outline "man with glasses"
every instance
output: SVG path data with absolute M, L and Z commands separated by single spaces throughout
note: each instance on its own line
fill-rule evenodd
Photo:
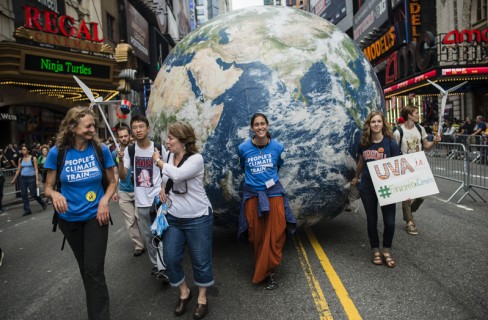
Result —
M 120 179 L 124 180 L 128 173 L 129 169 L 132 169 L 132 175 L 134 186 L 135 204 L 137 208 L 139 217 L 139 228 L 145 238 L 147 251 L 152 265 L 151 275 L 156 275 L 159 279 L 167 280 L 166 269 L 163 258 L 163 254 L 159 247 L 157 249 L 153 243 L 153 236 L 150 229 L 151 224 L 150 217 L 150 209 L 155 197 L 159 195 L 162 182 L 161 171 L 152 158 L 156 146 L 149 138 L 150 127 L 147 118 L 141 115 L 137 115 L 132 118 L 130 123 L 132 134 L 136 142 L 134 146 L 130 146 L 124 150 L 118 149 L 117 156 L 119 159 L 118 170 Z M 166 155 L 166 150 L 161 146 L 161 154 Z M 141 175 L 148 179 L 140 179 Z M 130 155 L 133 151 L 133 156 Z
M 138 213 L 135 205 L 134 186 L 132 177 L 132 170 L 129 169 L 125 179 L 119 179 L 118 190 L 113 197 L 113 201 L 118 201 L 120 209 L 123 215 L 129 235 L 135 247 L 132 255 L 135 257 L 141 256 L 145 251 L 145 245 L 140 232 L 138 222 Z M 129 146 L 131 136 L 130 129 L 126 126 L 120 126 L 117 131 L 118 140 L 121 148 L 124 150 Z M 117 159 L 117 150 L 115 150 L 111 153 L 115 163 L 118 164 L 124 161 Z

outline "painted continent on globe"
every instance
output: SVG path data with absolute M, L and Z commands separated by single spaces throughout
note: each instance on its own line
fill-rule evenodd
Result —
M 205 164 L 205 187 L 213 207 L 216 225 L 236 225 L 239 216 L 243 175 L 236 152 L 239 144 L 250 138 L 250 118 L 256 111 L 268 115 L 272 137 L 284 145 L 286 151 L 285 164 L 280 170 L 280 180 L 288 194 L 291 207 L 300 224 L 312 224 L 324 218 L 332 218 L 342 212 L 348 196 L 349 182 L 354 174 L 356 166 L 355 158 L 363 121 L 371 110 L 384 110 L 384 102 L 379 83 L 371 66 L 361 51 L 347 35 L 324 19 L 303 11 L 284 7 L 260 6 L 233 11 L 211 20 L 188 35 L 169 54 L 152 87 L 147 114 L 156 137 L 164 142 L 168 125 L 175 121 L 188 121 L 195 129 Z

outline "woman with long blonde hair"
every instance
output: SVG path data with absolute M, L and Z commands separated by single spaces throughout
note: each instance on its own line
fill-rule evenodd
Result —
M 397 264 L 390 253 L 395 229 L 395 204 L 381 206 L 384 224 L 383 241 L 383 246 L 381 251 L 377 227 L 378 215 L 378 201 L 369 170 L 365 168 L 367 162 L 388 158 L 400 155 L 400 151 L 397 143 L 392 137 L 392 132 L 383 113 L 376 111 L 372 111 L 368 116 L 363 126 L 363 130 L 361 142 L 358 151 L 359 159 L 355 176 L 350 183 L 353 185 L 357 185 L 359 181 L 359 190 L 361 199 L 366 212 L 368 236 L 372 252 L 372 262 L 376 265 L 381 265 L 384 263 L 387 267 L 392 268 Z

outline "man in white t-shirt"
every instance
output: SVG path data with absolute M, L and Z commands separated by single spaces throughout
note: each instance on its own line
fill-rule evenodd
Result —
M 133 147 L 129 147 L 124 150 L 118 150 L 117 157 L 121 160 L 118 165 L 119 175 L 121 179 L 125 179 L 129 168 L 132 168 L 134 179 L 134 186 L 135 204 L 137 208 L 139 216 L 139 227 L 145 238 L 146 242 L 146 247 L 152 266 L 151 274 L 163 279 L 167 280 L 162 250 L 156 249 L 153 243 L 153 236 L 150 229 L 151 224 L 150 217 L 150 209 L 155 197 L 158 196 L 161 189 L 162 180 L 161 171 L 153 161 L 153 155 L 155 148 L 155 144 L 149 138 L 150 127 L 147 118 L 141 115 L 137 115 L 132 118 L 130 123 L 132 134 L 136 141 Z M 166 157 L 166 149 L 162 146 L 160 151 L 162 156 Z M 130 148 L 133 148 L 133 163 L 131 163 Z
M 403 154 L 408 154 L 430 149 L 442 139 L 437 134 L 432 142 L 428 141 L 426 132 L 424 128 L 417 124 L 419 120 L 419 114 L 417 108 L 407 106 L 402 109 L 401 115 L 405 120 L 405 122 L 400 129 L 394 132 L 394 136 Z M 413 217 L 412 213 L 417 211 L 425 198 L 421 197 L 414 199 L 410 199 L 402 202 L 403 216 L 404 220 L 406 223 L 406 232 L 412 235 L 417 235 L 418 233 Z

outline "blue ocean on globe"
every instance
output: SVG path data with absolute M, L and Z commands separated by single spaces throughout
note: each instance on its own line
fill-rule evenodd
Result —
M 370 64 L 353 40 L 329 22 L 310 13 L 285 7 L 261 6 L 233 11 L 211 20 L 188 35 L 169 54 L 153 85 L 147 111 L 156 140 L 165 141 L 168 125 L 175 121 L 187 121 L 195 128 L 200 149 L 205 161 L 205 187 L 214 210 L 216 225 L 228 226 L 237 225 L 241 201 L 243 175 L 236 152 L 238 145 L 251 137 L 250 118 L 256 111 L 268 115 L 271 136 L 285 146 L 284 163 L 280 170 L 280 180 L 287 191 L 293 212 L 300 225 L 313 224 L 323 219 L 333 218 L 343 211 L 348 196 L 350 183 L 356 168 L 356 155 L 363 122 L 370 111 L 383 110 L 385 105 L 379 83 Z

